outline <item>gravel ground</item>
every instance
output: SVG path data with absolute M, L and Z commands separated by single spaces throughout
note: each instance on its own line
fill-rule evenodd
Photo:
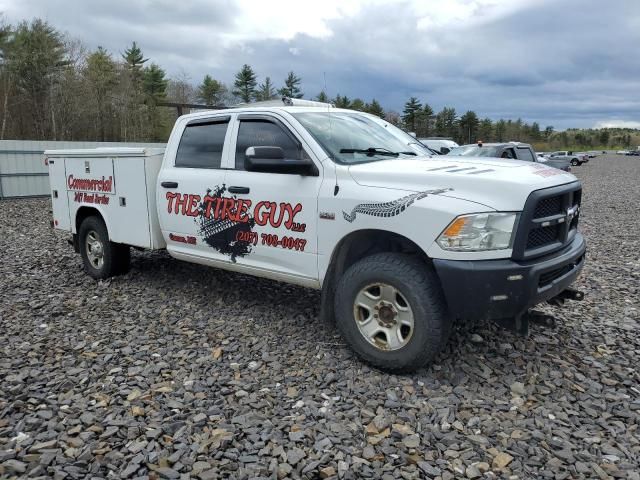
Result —
M 430 367 L 410 376 L 394 376 L 373 370 L 356 359 L 331 326 L 318 321 L 319 294 L 309 290 L 179 262 L 159 253 L 135 253 L 130 274 L 104 282 L 95 282 L 83 273 L 80 260 L 62 236 L 51 231 L 48 200 L 0 201 L 0 477 L 225 478 L 621 478 L 640 479 L 640 388 L 637 371 L 640 349 L 638 334 L 640 267 L 637 207 L 640 203 L 640 159 L 602 157 L 574 170 L 584 183 L 582 228 L 589 242 L 588 263 L 578 285 L 588 296 L 561 309 L 545 308 L 556 313 L 560 323 L 554 330 L 533 326 L 530 337 L 524 340 L 489 324 L 455 329 L 447 349 Z

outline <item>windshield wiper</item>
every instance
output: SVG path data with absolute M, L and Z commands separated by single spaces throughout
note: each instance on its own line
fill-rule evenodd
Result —
M 339 151 L 339 153 L 358 153 L 365 154 L 368 156 L 380 155 L 396 157 L 400 155 L 400 153 L 391 151 L 387 149 L 383 148 L 373 147 L 369 147 L 371 148 L 364 149 L 344 148 Z

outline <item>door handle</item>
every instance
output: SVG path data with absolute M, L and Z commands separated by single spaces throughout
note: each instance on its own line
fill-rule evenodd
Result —
M 250 188 L 248 187 L 234 186 L 232 186 L 228 188 L 229 193 L 242 194 L 249 194 L 250 192 Z
M 177 182 L 169 181 L 163 181 L 165 182 L 161 182 L 161 186 L 165 188 L 176 188 L 178 187 L 178 183 Z

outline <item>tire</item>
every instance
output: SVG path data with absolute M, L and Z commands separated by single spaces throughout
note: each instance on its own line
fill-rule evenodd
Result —
M 337 326 L 348 344 L 363 360 L 380 369 L 393 372 L 409 372 L 424 366 L 440 352 L 447 342 L 451 327 L 446 305 L 437 276 L 431 268 L 419 259 L 409 255 L 392 253 L 381 253 L 364 258 L 350 267 L 338 281 L 334 306 Z M 378 291 L 380 300 L 384 298 L 383 288 L 388 294 L 395 289 L 396 295 L 391 303 L 373 299 Z M 382 327 L 382 331 L 367 337 L 363 330 L 374 331 Z M 377 302 L 373 308 L 360 306 L 367 302 Z M 403 324 L 411 316 L 413 324 L 411 328 Z M 396 337 L 388 336 L 387 332 L 397 332 Z M 377 284 L 383 285 L 379 290 Z
M 574 166 L 579 166 L 580 164 L 580 162 L 578 160 L 574 159 L 571 160 L 571 165 Z
M 111 242 L 109 239 L 107 228 L 102 219 L 96 216 L 90 216 L 83 220 L 78 231 L 79 247 L 83 262 L 85 272 L 94 279 L 105 279 L 125 272 L 129 269 L 130 250 L 128 246 Z

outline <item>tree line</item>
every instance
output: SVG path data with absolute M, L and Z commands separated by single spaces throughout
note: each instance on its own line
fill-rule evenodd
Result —
M 240 67 L 231 84 L 226 84 L 209 73 L 195 85 L 185 73 L 169 78 L 163 68 L 147 58 L 139 45 L 135 41 L 116 55 L 101 47 L 90 52 L 80 41 L 68 37 L 47 22 L 37 18 L 29 22 L 0 26 L 0 139 L 83 140 L 110 141 L 167 141 L 176 114 L 174 110 L 161 105 L 166 102 L 185 104 L 197 103 L 213 107 L 269 100 L 281 97 L 304 98 L 301 77 L 291 70 L 278 86 L 269 75 L 261 81 L 252 67 L 246 64 Z M 530 124 L 521 120 L 481 118 L 471 109 L 460 116 L 453 107 L 445 107 L 436 113 L 429 104 L 412 96 L 405 104 L 402 113 L 384 109 L 375 98 L 368 101 L 339 94 L 332 98 L 322 91 L 307 98 L 373 114 L 421 137 L 437 136 L 452 138 L 460 143 L 469 143 L 477 141 L 524 141 L 550 149 L 570 146 L 599 147 L 626 146 L 640 144 L 640 131 L 630 129 L 570 130 L 556 132 L 552 126 L 541 127 L 536 121 Z

